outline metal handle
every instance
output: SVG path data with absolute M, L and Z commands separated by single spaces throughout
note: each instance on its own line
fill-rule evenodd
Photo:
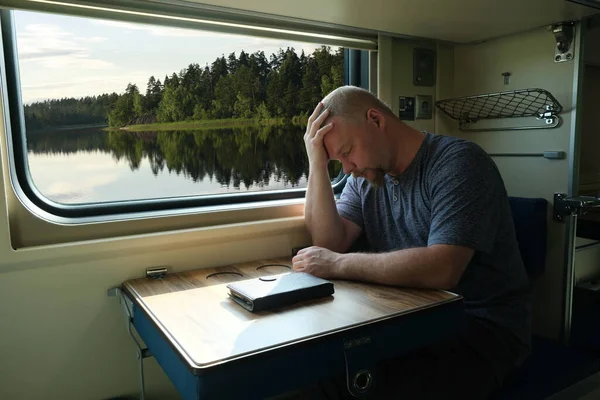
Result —
M 544 118 L 546 125 L 517 126 L 513 127 L 493 128 L 466 128 L 470 124 L 467 122 L 462 122 L 458 125 L 460 130 L 466 132 L 480 132 L 503 131 L 532 130 L 535 129 L 550 129 L 558 127 L 562 123 L 562 118 L 557 115 L 552 115 Z

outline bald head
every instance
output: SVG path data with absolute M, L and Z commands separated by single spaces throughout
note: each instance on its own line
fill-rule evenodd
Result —
M 395 116 L 389 107 L 370 92 L 361 88 L 353 86 L 343 86 L 334 90 L 325 97 L 322 101 L 324 106 L 322 110 L 329 109 L 329 115 L 328 120 L 332 117 L 336 116 L 348 122 L 362 122 L 366 121 L 366 113 L 368 109 L 373 108 L 378 110 L 383 114 L 387 116 Z

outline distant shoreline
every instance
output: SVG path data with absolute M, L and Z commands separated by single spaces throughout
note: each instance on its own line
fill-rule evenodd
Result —
M 27 130 L 28 133 L 39 133 L 59 131 L 74 130 L 82 129 L 80 130 L 90 129 L 105 128 L 109 125 L 105 123 L 97 124 L 68 125 L 64 126 L 57 126 L 49 127 L 42 129 L 31 130 Z
M 67 125 L 67 126 L 48 127 L 43 129 L 29 130 L 26 132 L 33 134 L 48 132 L 75 130 L 97 129 L 101 129 L 105 131 L 118 131 L 135 132 L 189 130 L 217 129 L 222 128 L 235 128 L 251 126 L 282 126 L 290 124 L 298 126 L 304 126 L 307 122 L 307 118 L 300 116 L 292 119 L 282 118 L 258 119 L 247 119 L 237 118 L 206 120 L 194 120 L 164 123 L 142 124 L 131 125 L 123 127 L 110 127 L 107 123 L 99 124 Z
M 286 125 L 287 123 L 298 124 L 298 122 L 303 123 L 300 118 L 295 118 L 291 121 L 287 122 L 285 118 L 257 119 L 252 119 L 231 118 L 227 119 L 203 120 L 184 121 L 165 123 L 142 124 L 136 125 L 131 125 L 119 128 L 107 128 L 107 130 L 121 130 L 134 132 L 151 131 L 191 130 L 218 128 L 229 128 L 251 126 L 273 126 Z

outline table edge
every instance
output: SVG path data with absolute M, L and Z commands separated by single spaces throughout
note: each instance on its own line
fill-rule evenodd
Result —
M 432 308 L 438 307 L 463 300 L 463 296 L 446 290 L 438 289 L 434 290 L 450 294 L 455 297 L 431 304 L 422 306 L 385 316 L 376 318 L 350 325 L 337 329 L 327 331 L 314 335 L 276 344 L 256 350 L 250 351 L 221 359 L 216 361 L 205 363 L 197 363 L 159 320 L 151 311 L 138 292 L 137 292 L 128 281 L 123 284 L 124 292 L 129 295 L 131 301 L 139 307 L 153 323 L 156 326 L 163 337 L 176 351 L 180 358 L 184 360 L 190 370 L 195 371 L 205 370 L 220 365 L 234 361 L 244 359 L 270 351 L 287 347 L 303 343 L 308 341 L 322 338 L 368 325 L 380 322 Z

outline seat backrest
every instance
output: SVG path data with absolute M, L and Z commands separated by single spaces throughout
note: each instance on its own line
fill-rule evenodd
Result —
M 546 199 L 538 198 L 509 197 L 509 201 L 520 251 L 522 259 L 530 280 L 532 280 L 539 276 L 544 272 L 546 259 L 547 237 L 547 212 L 548 202 Z

